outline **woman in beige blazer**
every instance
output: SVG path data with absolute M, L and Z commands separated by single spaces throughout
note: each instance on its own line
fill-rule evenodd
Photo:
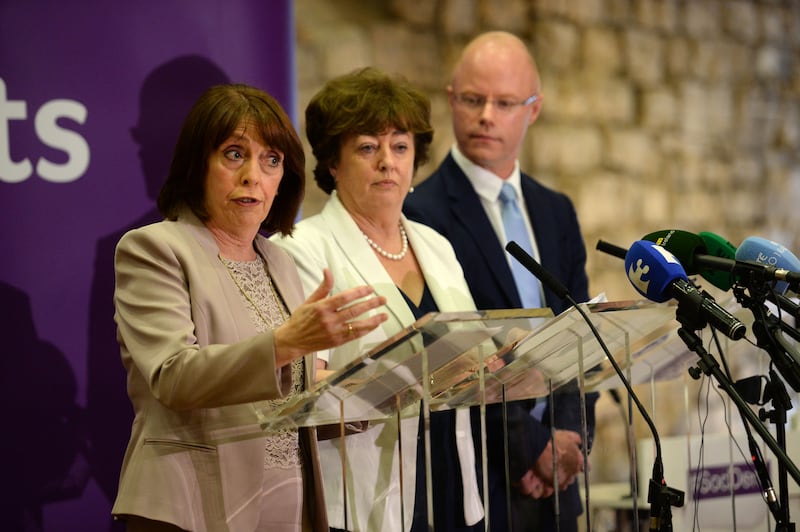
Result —
M 258 231 L 291 234 L 304 189 L 304 159 L 301 144 L 287 116 L 275 100 L 260 90 L 242 85 L 221 85 L 206 91 L 189 113 L 176 146 L 170 172 L 157 203 L 166 221 L 130 231 L 119 241 L 115 259 L 115 306 L 122 360 L 128 372 L 128 392 L 136 415 L 123 464 L 113 515 L 127 521 L 128 531 L 290 531 L 327 529 L 314 430 L 263 432 L 260 422 L 274 404 L 303 389 L 314 380 L 314 351 L 337 346 L 367 334 L 387 318 L 384 313 L 358 318 L 386 302 L 364 286 L 329 296 L 334 281 L 329 273 L 305 301 L 297 270 L 287 254 L 261 236 Z

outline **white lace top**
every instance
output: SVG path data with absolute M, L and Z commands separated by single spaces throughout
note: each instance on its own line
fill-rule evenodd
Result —
M 277 327 L 287 319 L 289 313 L 278 295 L 271 278 L 268 273 L 264 259 L 259 255 L 255 261 L 235 261 L 220 257 L 239 288 L 241 299 L 248 308 L 250 316 L 258 331 L 262 332 Z M 286 469 L 298 467 L 301 463 L 297 430 L 282 429 L 270 434 L 266 442 L 265 468 L 275 468 Z M 290 392 L 286 397 L 269 401 L 269 405 L 278 405 L 287 401 L 290 396 L 302 391 L 304 382 L 304 367 L 303 358 L 293 360 L 291 367 L 292 383 Z

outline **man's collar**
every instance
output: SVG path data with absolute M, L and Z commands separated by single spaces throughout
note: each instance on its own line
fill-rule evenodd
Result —
M 515 161 L 514 169 L 509 177 L 505 180 L 488 170 L 472 162 L 459 150 L 457 145 L 454 144 L 451 149 L 451 155 L 456 163 L 466 176 L 479 196 L 493 203 L 498 200 L 501 188 L 504 182 L 509 182 L 516 190 L 518 197 L 522 197 L 521 184 L 521 176 L 519 168 L 519 162 Z

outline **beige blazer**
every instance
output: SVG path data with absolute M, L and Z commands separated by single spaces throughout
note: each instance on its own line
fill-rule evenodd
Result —
M 112 512 L 115 516 L 136 515 L 173 524 L 191 531 L 253 531 L 259 519 L 266 437 L 259 427 L 259 413 L 266 400 L 277 398 L 289 389 L 290 372 L 275 367 L 272 331 L 258 334 L 230 275 L 218 256 L 219 251 L 211 234 L 195 216 L 186 213 L 176 221 L 165 221 L 128 232 L 118 243 L 115 259 L 116 285 L 114 300 L 122 360 L 128 374 L 127 385 L 135 415 L 131 437 L 123 462 L 118 494 Z M 306 529 L 327 530 L 315 435 L 313 429 L 300 431 L 305 477 Z M 291 257 L 261 236 L 256 239 L 256 247 L 266 260 L 276 288 L 291 311 L 304 300 L 301 283 Z M 306 358 L 306 384 L 313 382 L 314 356 Z

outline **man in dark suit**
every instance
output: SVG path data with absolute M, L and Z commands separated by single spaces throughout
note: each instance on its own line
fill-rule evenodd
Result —
M 588 300 L 588 279 L 585 271 L 586 253 L 575 210 L 567 195 L 550 190 L 519 170 L 518 157 L 528 128 L 539 116 L 543 100 L 538 72 L 533 58 L 522 40 L 506 32 L 488 32 L 477 37 L 463 51 L 447 89 L 456 143 L 437 170 L 408 196 L 403 209 L 408 217 L 428 224 L 451 240 L 478 309 L 528 308 L 547 305 L 558 315 L 568 305 L 531 275 L 524 279 L 511 273 L 513 259 L 503 250 L 509 238 L 504 209 L 508 184 L 513 188 L 512 196 L 520 199 L 523 229 L 530 241 L 531 254 L 568 289 L 576 301 Z M 507 406 L 510 493 L 506 496 L 505 459 L 501 406 L 492 405 L 487 415 L 487 448 L 491 530 L 548 530 L 575 531 L 582 510 L 576 477 L 584 468 L 582 451 L 581 426 L 580 396 L 575 384 L 549 397 L 555 408 L 545 408 L 542 417 L 529 401 L 514 401 Z M 593 433 L 595 394 L 586 394 L 587 422 Z M 558 486 L 553 486 L 553 446 L 558 457 Z M 560 493 L 558 516 L 555 510 L 553 492 Z M 550 420 L 549 411 L 557 411 L 556 420 Z M 551 426 L 557 428 L 551 440 Z

